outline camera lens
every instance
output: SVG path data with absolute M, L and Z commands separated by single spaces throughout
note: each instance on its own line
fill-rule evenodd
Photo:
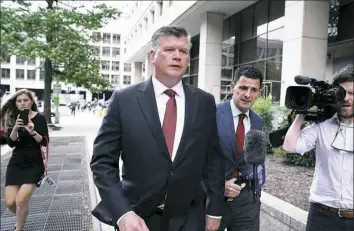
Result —
M 285 100 L 285 106 L 290 109 L 301 110 L 305 110 L 309 109 L 312 105 L 313 95 L 312 91 L 309 87 L 295 86 L 291 86 L 287 88 L 287 90 Z

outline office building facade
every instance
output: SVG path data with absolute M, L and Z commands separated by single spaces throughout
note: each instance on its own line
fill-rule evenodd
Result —
M 147 54 L 151 46 L 150 39 L 154 31 L 165 25 L 178 24 L 187 28 L 192 38 L 192 44 L 190 65 L 184 77 L 185 81 L 213 94 L 218 103 L 231 91 L 228 86 L 233 77 L 234 70 L 243 65 L 254 65 L 264 73 L 265 79 L 262 90 L 262 95 L 272 95 L 273 100 L 283 104 L 287 87 L 295 84 L 294 75 L 305 75 L 321 80 L 330 80 L 334 72 L 348 64 L 353 63 L 354 33 L 352 26 L 354 19 L 354 0 L 303 1 L 281 0 L 277 1 L 265 0 L 258 1 L 137 1 L 137 6 L 130 19 L 125 41 L 126 45 L 125 61 L 132 63 L 132 83 L 140 82 L 148 78 L 152 73 L 152 66 Z

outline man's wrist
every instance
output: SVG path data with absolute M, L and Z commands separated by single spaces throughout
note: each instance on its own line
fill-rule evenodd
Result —
M 206 216 L 211 218 L 218 219 L 222 219 L 222 216 L 215 216 L 209 215 L 207 214 Z
M 122 215 L 118 220 L 116 224 L 117 224 L 118 227 L 119 225 L 119 223 L 122 219 L 123 218 L 127 215 L 134 212 L 135 211 L 128 211 L 128 212 Z

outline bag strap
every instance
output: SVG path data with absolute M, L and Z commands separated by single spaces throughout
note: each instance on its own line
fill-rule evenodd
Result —
M 45 138 L 46 148 L 46 153 L 44 153 L 42 147 L 43 147 L 41 144 L 41 150 L 43 162 L 44 163 L 45 173 L 43 174 L 47 175 L 48 165 L 48 160 L 49 148 L 49 144 L 48 137 L 44 136 L 43 137 Z

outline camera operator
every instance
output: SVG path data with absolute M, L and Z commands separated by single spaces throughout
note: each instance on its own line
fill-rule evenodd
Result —
M 319 123 L 315 123 L 301 130 L 301 126 L 304 120 L 305 116 L 300 114 L 296 116 L 285 137 L 283 148 L 286 152 L 303 154 L 315 148 L 316 154 L 316 162 L 314 175 L 312 185 L 310 191 L 310 205 L 306 229 L 306 231 L 325 231 L 354 230 L 353 197 L 353 79 L 354 81 L 353 65 L 349 65 L 338 72 L 333 78 L 333 86 L 340 86 L 344 88 L 346 92 L 344 101 L 337 105 L 336 114 L 331 118 Z

